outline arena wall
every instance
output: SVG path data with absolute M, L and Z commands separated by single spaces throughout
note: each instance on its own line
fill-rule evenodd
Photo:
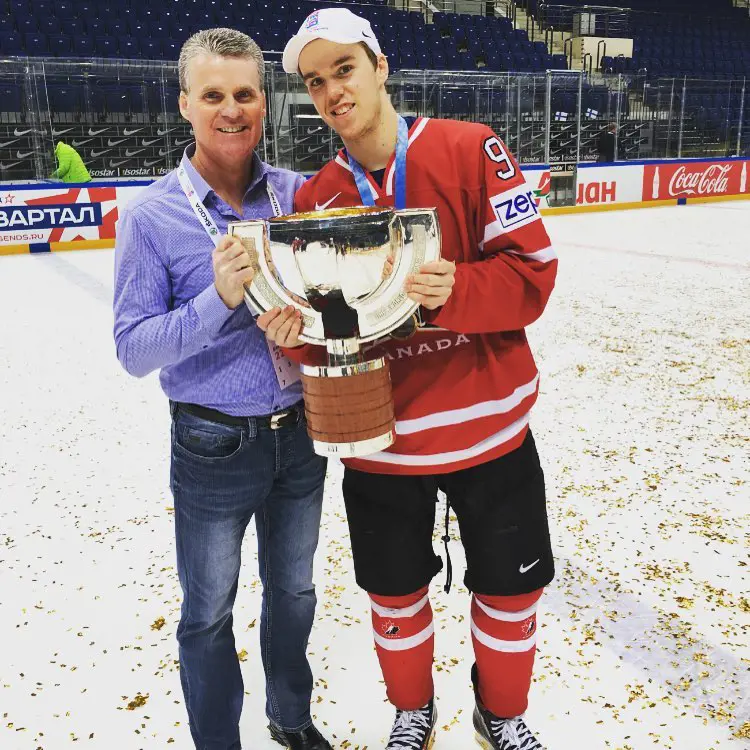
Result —
M 552 171 L 547 166 L 531 166 L 522 168 L 530 187 L 535 193 L 538 207 L 543 214 L 575 213 L 589 211 L 618 210 L 725 200 L 750 199 L 750 158 L 719 160 L 651 161 L 610 164 L 587 164 L 579 166 L 576 206 L 550 207 L 549 202 Z M 27 184 L 0 184 L 0 255 L 73 250 L 114 248 L 118 213 L 152 180 L 94 182 L 83 185 Z

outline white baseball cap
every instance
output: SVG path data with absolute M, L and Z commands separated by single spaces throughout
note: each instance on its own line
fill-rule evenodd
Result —
M 345 8 L 324 8 L 313 12 L 305 20 L 297 33 L 289 41 L 284 50 L 282 60 L 283 69 L 288 73 L 294 73 L 298 71 L 298 61 L 300 53 L 307 44 L 317 39 L 322 39 L 341 44 L 365 43 L 376 55 L 381 55 L 381 49 L 369 22 Z

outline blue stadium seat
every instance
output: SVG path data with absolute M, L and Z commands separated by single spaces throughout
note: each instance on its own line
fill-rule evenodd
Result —
M 80 113 L 83 109 L 83 99 L 81 87 L 75 84 L 71 85 L 63 83 L 50 83 L 47 87 L 47 91 L 49 107 L 52 113 Z
M 62 35 L 52 35 L 48 37 L 49 49 L 51 55 L 58 57 L 65 57 L 71 55 L 72 45 L 70 37 Z
M 72 54 L 75 56 L 89 57 L 94 55 L 94 40 L 87 36 L 74 36 L 72 39 Z
M 17 55 L 23 51 L 23 46 L 16 33 L 14 32 L 9 33 L 5 32 L 0 32 L 0 54 L 13 55 Z
M 21 89 L 21 87 L 13 83 L 0 82 L 0 112 L 6 112 L 16 114 L 21 113 L 25 111 Z
M 29 17 L 17 18 L 16 23 L 16 27 L 19 33 L 24 36 L 27 34 L 33 34 L 39 31 L 36 18 L 30 15 Z
M 136 37 L 125 35 L 119 36 L 119 54 L 124 59 L 134 59 L 140 57 L 141 53 L 139 41 Z
M 130 113 L 131 109 L 129 93 L 128 87 L 120 86 L 109 87 L 103 88 L 105 107 L 105 111 L 109 114 L 115 113 L 120 114 Z
M 119 46 L 117 41 L 114 37 L 107 35 L 103 35 L 101 36 L 96 36 L 94 41 L 95 43 L 95 53 L 100 56 L 105 57 L 116 57 L 119 53 Z
M 156 60 L 163 59 L 163 52 L 162 45 L 160 40 L 146 39 L 141 39 L 140 44 L 141 54 L 143 58 Z
M 81 36 L 85 33 L 83 22 L 81 19 L 76 18 L 59 20 L 59 31 L 56 33 L 61 33 L 73 38 Z
M 27 53 L 32 56 L 41 56 L 48 54 L 49 50 L 46 35 L 38 33 L 27 33 L 24 37 L 24 46 Z

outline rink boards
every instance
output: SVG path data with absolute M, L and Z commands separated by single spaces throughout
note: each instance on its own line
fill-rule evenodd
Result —
M 556 167 L 544 166 L 523 166 L 523 172 L 536 197 L 537 204 L 543 214 L 628 209 L 709 201 L 747 199 L 750 193 L 750 158 L 733 158 L 722 160 L 647 161 L 612 164 L 585 164 L 578 167 L 575 206 L 551 207 L 549 203 L 551 181 Z M 126 181 L 118 180 L 80 185 L 24 184 L 0 185 L 0 255 L 88 249 L 114 248 L 117 220 L 122 209 L 153 180 Z

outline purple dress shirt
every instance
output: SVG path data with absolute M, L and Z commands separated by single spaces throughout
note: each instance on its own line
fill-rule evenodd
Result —
M 140 377 L 160 368 L 160 384 L 170 400 L 201 405 L 235 416 L 258 416 L 281 410 L 301 400 L 301 386 L 298 382 L 282 390 L 279 386 L 265 337 L 244 303 L 235 310 L 229 310 L 219 296 L 214 285 L 212 259 L 214 244 L 196 217 L 174 171 L 148 186 L 122 212 L 116 229 L 114 308 L 114 333 L 118 359 L 130 374 Z M 284 213 L 292 213 L 295 192 L 304 182 L 304 177 L 288 170 L 273 168 L 253 155 L 252 178 L 244 196 L 241 217 L 211 189 L 189 162 L 196 146 L 190 145 L 182 158 L 195 190 L 223 236 L 230 220 L 268 218 L 274 215 L 265 185 L 269 180 Z

